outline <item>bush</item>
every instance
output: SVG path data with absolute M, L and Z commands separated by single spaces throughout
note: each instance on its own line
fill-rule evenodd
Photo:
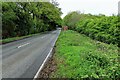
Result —
M 99 15 L 83 14 L 82 14 L 77 11 L 75 12 L 76 11 L 72 12 L 71 12 L 65 16 L 63 20 L 64 20 L 64 25 L 65 25 L 69 27 L 69 29 L 74 30 L 78 32 L 86 35 L 92 38 L 93 39 L 94 39 L 107 43 L 111 44 L 110 43 L 118 45 L 120 48 L 120 21 L 118 20 L 119 18 L 119 16 L 114 16 L 116 15 L 110 16 L 106 16 L 101 14 Z
M 102 15 L 101 17 L 97 18 L 99 17 L 91 19 L 86 19 L 82 21 L 81 20 L 76 24 L 76 28 L 75 30 L 92 38 L 106 43 L 110 43 L 118 45 L 120 44 L 120 31 L 119 27 L 120 29 L 119 25 L 120 23 L 118 21 L 118 17 L 116 16 L 112 16 L 108 17 L 104 16 L 104 18 Z

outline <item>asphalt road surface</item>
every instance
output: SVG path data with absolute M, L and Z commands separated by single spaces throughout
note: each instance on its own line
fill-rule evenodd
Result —
M 34 78 L 34 77 L 37 72 L 39 68 L 42 64 L 46 57 L 50 51 L 51 47 L 53 47 L 53 45 L 58 36 L 60 32 L 60 30 L 57 30 L 49 32 L 43 34 L 32 37 L 17 41 L 13 42 L 3 45 L 2 46 L 2 78 Z

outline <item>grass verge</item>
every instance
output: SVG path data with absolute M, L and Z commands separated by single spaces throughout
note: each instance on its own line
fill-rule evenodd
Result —
M 30 35 L 18 37 L 9 38 L 0 40 L 0 44 L 3 44 L 11 42 L 22 39 L 30 37 L 34 35 L 36 34 L 34 34 L 32 35 Z
M 39 35 L 43 33 L 46 33 L 44 32 L 40 33 L 32 34 L 29 35 L 18 37 L 9 38 L 0 40 L 0 44 L 3 44 L 15 41 L 20 40 L 26 38 L 28 38 L 34 36 Z M 46 32 L 47 32 L 47 31 L 46 30 Z
M 120 67 L 118 59 L 118 47 L 114 45 L 110 45 L 97 41 L 90 39 L 90 38 L 80 34 L 74 31 L 68 30 L 69 31 L 65 31 L 61 32 L 61 33 L 56 44 L 55 54 L 54 55 L 55 59 L 54 59 L 57 64 L 56 71 L 52 72 L 49 77 L 52 78 L 71 78 L 78 79 L 76 78 L 83 79 L 81 78 L 93 80 L 94 79 L 111 80 L 115 80 L 120 78 Z

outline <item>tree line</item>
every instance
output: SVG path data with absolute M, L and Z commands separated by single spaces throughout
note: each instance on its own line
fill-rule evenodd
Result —
M 85 14 L 81 13 L 77 11 L 73 11 L 75 12 L 71 12 L 66 15 L 63 20 L 64 20 L 64 25 L 68 26 L 70 28 L 68 29 L 74 30 L 82 34 L 84 34 L 92 38 L 93 39 L 103 42 L 110 44 L 116 44 L 119 48 L 120 46 L 120 20 L 119 22 L 120 16 L 118 15 L 106 16 L 102 14 L 97 15 Z
M 62 13 L 60 8 L 58 6 L 57 2 L 51 2 L 53 3 L 47 2 L 3 2 L 2 5 L 2 37 L 3 39 L 13 37 L 19 36 L 23 36 L 31 34 L 39 33 L 41 32 L 48 31 L 56 29 L 57 26 L 61 27 L 62 20 L 60 16 L 61 16 Z

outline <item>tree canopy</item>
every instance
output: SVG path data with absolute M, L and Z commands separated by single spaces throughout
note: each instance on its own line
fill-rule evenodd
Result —
M 43 32 L 45 31 L 49 31 L 57 28 L 56 27 L 56 26 L 60 26 L 61 28 L 62 21 L 61 17 L 60 17 L 62 13 L 60 9 L 55 3 L 56 2 L 51 3 L 49 2 L 3 2 L 2 5 L 2 36 L 3 40 L 5 38 L 11 37 L 22 36 L 30 34 Z

